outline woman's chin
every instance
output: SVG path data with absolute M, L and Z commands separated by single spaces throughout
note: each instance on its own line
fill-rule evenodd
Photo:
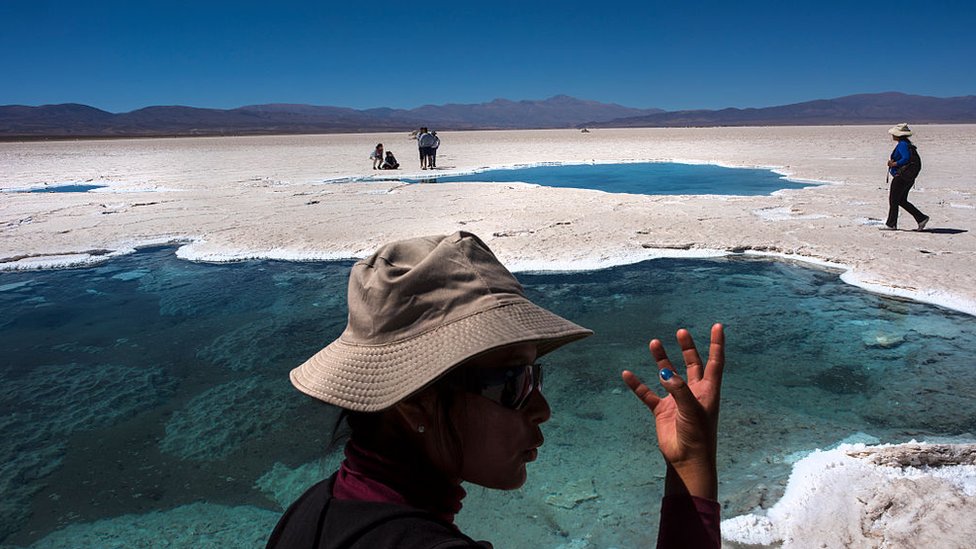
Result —
M 486 488 L 501 490 L 513 490 L 521 488 L 525 483 L 527 479 L 527 474 L 525 464 L 518 465 L 518 470 L 511 475 L 504 478 L 497 479 L 487 482 L 481 482 L 471 481 L 472 483 L 477 484 Z
M 521 488 L 525 483 L 527 479 L 527 476 L 524 465 L 523 465 L 520 472 L 521 474 L 515 479 L 510 483 L 506 483 L 498 489 L 507 490 L 515 490 Z

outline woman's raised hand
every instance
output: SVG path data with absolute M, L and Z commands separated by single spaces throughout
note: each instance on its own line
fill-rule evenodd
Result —
M 634 393 L 654 414 L 659 448 L 668 465 L 668 474 L 666 478 L 666 493 L 685 493 L 710 499 L 717 499 L 717 476 L 716 465 L 717 431 L 721 384 L 724 366 L 724 332 L 722 324 L 714 324 L 712 330 L 707 364 L 703 364 L 689 332 L 684 329 L 678 330 L 676 336 L 681 349 L 686 368 L 686 380 L 679 376 L 669 360 L 661 342 L 655 339 L 650 342 L 650 352 L 658 367 L 658 380 L 669 394 L 662 399 L 644 384 L 634 373 L 627 371 L 622 372 L 623 380 Z

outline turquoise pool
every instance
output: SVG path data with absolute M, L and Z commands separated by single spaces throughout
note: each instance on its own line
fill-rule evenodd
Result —
M 0 463 L 0 545 L 48 547 L 147 547 L 159 536 L 180 547 L 260 547 L 285 506 L 308 485 L 329 473 L 335 459 L 323 461 L 336 411 L 291 389 L 287 372 L 341 332 L 345 322 L 345 288 L 349 262 L 296 263 L 261 261 L 216 265 L 178 261 L 171 248 L 158 248 L 119 258 L 97 267 L 70 270 L 0 273 Z M 555 413 L 544 428 L 547 439 L 523 489 L 502 493 L 471 487 L 458 523 L 472 535 L 505 546 L 562 547 L 580 538 L 600 547 L 640 547 L 653 543 L 663 468 L 644 409 L 625 391 L 618 377 L 623 368 L 647 372 L 646 340 L 660 336 L 675 354 L 672 333 L 684 325 L 702 342 L 713 320 L 727 324 L 729 364 L 723 398 L 720 450 L 721 495 L 728 517 L 751 509 L 759 492 L 774 499 L 790 471 L 791 456 L 852 437 L 889 442 L 961 435 L 976 430 L 976 338 L 970 317 L 928 305 L 880 297 L 841 283 L 836 273 L 780 262 L 731 257 L 705 260 L 657 260 L 592 272 L 519 275 L 532 299 L 596 331 L 596 336 L 548 356 L 545 393 Z M 568 510 L 545 503 L 547 495 L 580 478 L 591 480 L 597 497 Z
M 549 165 L 487 170 L 457 175 L 428 175 L 422 178 L 403 178 L 404 181 L 424 183 L 473 182 L 520 182 L 533 183 L 545 186 L 591 189 L 614 193 L 665 195 L 707 194 L 732 195 L 767 195 L 777 190 L 803 188 L 813 184 L 790 181 L 770 170 L 756 169 L 732 168 L 701 164 L 659 163 L 622 163 L 614 164 Z

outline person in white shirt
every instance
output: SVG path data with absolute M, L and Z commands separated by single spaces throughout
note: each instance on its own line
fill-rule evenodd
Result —
M 433 131 L 429 133 L 433 136 L 433 144 L 431 148 L 431 152 L 429 157 L 428 168 L 432 169 L 436 167 L 436 158 L 437 150 L 440 144 L 440 139 L 437 135 L 437 131 Z
M 381 169 L 382 164 L 384 160 L 384 148 L 382 143 L 379 143 L 374 150 L 370 155 L 369 158 L 373 161 L 373 165 L 372 169 Z
M 429 133 L 427 127 L 421 127 L 417 137 L 421 167 L 422 171 L 428 169 L 429 165 L 435 138 L 432 134 Z

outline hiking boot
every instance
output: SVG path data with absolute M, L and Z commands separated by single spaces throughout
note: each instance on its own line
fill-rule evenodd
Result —
M 922 231 L 930 220 L 930 216 L 926 216 L 924 219 L 919 222 L 918 221 L 918 226 L 917 231 Z

